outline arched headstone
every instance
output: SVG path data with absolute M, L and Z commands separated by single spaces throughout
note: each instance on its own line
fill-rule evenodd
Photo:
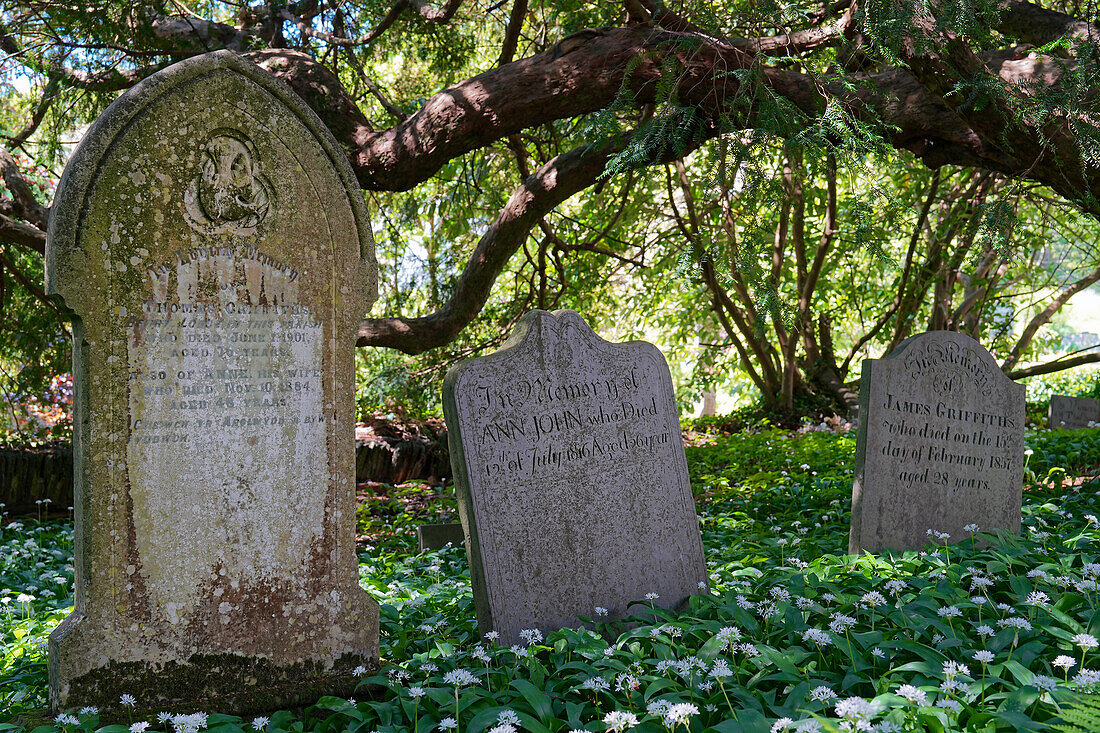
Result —
M 374 247 L 361 192 L 336 141 L 302 101 L 269 74 L 226 51 L 181 62 L 148 78 L 115 101 L 88 131 L 59 183 L 47 244 L 47 286 L 74 313 L 76 610 L 50 635 L 50 701 L 53 711 L 84 705 L 117 708 L 120 694 L 135 695 L 139 707 L 245 711 L 301 702 L 354 687 L 353 669 L 377 664 L 378 604 L 359 587 L 354 536 L 354 344 L 357 324 L 376 298 Z
M 576 312 L 534 310 L 523 316 L 501 351 L 462 362 L 451 368 L 444 382 L 443 401 L 460 512 L 466 532 L 473 591 L 481 632 L 498 632 L 501 644 L 519 643 L 523 629 L 551 630 L 579 624 L 578 616 L 597 617 L 597 606 L 613 621 L 645 610 L 629 606 L 634 601 L 672 608 L 709 586 L 670 372 L 661 351 L 647 342 L 610 343 L 601 339 Z
M 859 430 L 853 492 L 849 552 L 917 549 L 930 542 L 959 541 L 973 534 L 966 526 L 1018 532 L 1021 520 L 1025 388 L 1008 378 L 981 344 L 963 334 L 936 330 L 909 338 L 882 360 L 864 360 L 860 388 Z

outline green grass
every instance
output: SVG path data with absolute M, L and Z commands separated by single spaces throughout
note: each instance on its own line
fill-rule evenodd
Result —
M 695 596 L 679 615 L 656 610 L 658 618 L 628 630 L 593 619 L 588 628 L 555 631 L 520 647 L 504 648 L 477 636 L 465 557 L 460 548 L 413 555 L 410 532 L 372 533 L 372 546 L 361 554 L 361 583 L 382 603 L 382 673 L 362 682 L 382 689 L 355 702 L 330 697 L 301 712 L 280 712 L 257 724 L 211 710 L 203 725 L 220 733 L 313 731 L 331 733 L 445 730 L 454 717 L 461 733 L 624 729 L 635 717 L 634 731 L 754 731 L 805 730 L 876 726 L 875 730 L 1043 731 L 1080 692 L 1097 689 L 1100 673 L 1100 650 L 1079 645 L 1100 634 L 1097 498 L 1100 482 L 1076 483 L 1067 480 L 1100 463 L 1100 430 L 1029 434 L 1030 456 L 1024 498 L 1024 532 L 1019 536 L 988 536 L 984 550 L 971 540 L 901 556 L 846 556 L 854 435 L 763 433 L 715 437 L 711 444 L 687 449 L 713 592 Z M 0 599 L 10 597 L 1 616 L 0 708 L 8 718 L 43 706 L 47 679 L 42 640 L 71 605 L 71 528 L 66 522 L 27 520 L 0 532 Z M 452 510 L 451 498 L 414 498 L 405 488 L 360 518 L 370 528 L 384 515 L 409 529 L 417 516 Z M 126 733 L 128 726 L 100 726 L 97 714 L 85 713 L 61 728 Z M 179 730 L 153 718 L 149 730 Z M 973 655 L 981 650 L 993 655 L 985 664 Z M 36 597 L 20 604 L 22 592 Z

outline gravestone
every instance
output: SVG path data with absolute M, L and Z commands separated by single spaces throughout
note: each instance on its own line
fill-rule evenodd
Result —
M 1080 398 L 1057 395 L 1051 397 L 1048 415 L 1048 425 L 1050 429 L 1080 429 L 1100 425 L 1100 400 L 1087 398 Z
M 937 331 L 910 337 L 882 360 L 864 360 L 860 388 L 860 406 L 849 552 L 918 549 L 930 541 L 928 530 L 950 535 L 950 542 L 971 536 L 963 527 L 974 524 L 984 530 L 1020 530 L 1023 462 L 1024 387 L 1006 377 L 986 350 L 972 338 L 955 332 Z
M 441 524 L 435 524 L 417 525 L 418 548 L 421 552 L 428 550 L 438 550 L 450 545 L 462 545 L 465 541 L 463 528 L 461 523 L 445 523 Z
M 461 516 L 467 532 L 473 591 L 481 631 L 497 631 L 503 644 L 518 643 L 522 629 L 550 630 L 578 624 L 578 616 L 595 617 L 597 606 L 606 609 L 611 620 L 639 611 L 627 604 L 656 592 L 658 606 L 675 607 L 707 583 L 700 532 L 691 491 L 670 372 L 658 348 L 646 342 L 615 344 L 604 341 L 574 311 L 527 312 L 500 352 L 454 365 L 444 382 L 444 409 Z
M 354 667 L 378 665 L 378 604 L 359 587 L 354 534 L 354 344 L 359 320 L 375 299 L 377 275 L 369 224 L 361 192 L 337 142 L 297 96 L 264 71 L 226 51 L 189 59 L 150 77 L 116 100 L 88 131 L 58 186 L 47 244 L 47 290 L 61 296 L 73 315 L 75 398 L 75 609 L 49 638 L 50 704 L 54 711 L 86 705 L 117 709 L 120 694 L 133 694 L 140 708 L 184 707 L 239 712 L 301 703 L 355 688 Z

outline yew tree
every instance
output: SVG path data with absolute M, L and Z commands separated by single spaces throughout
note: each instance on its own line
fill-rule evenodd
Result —
M 220 48 L 236 51 L 282 79 L 312 107 L 343 146 L 367 196 L 410 191 L 447 203 L 456 180 L 496 204 L 489 212 L 471 204 L 442 225 L 477 231 L 461 263 L 425 244 L 427 266 L 457 273 L 425 296 L 431 309 L 416 317 L 395 312 L 361 322 L 358 344 L 417 354 L 451 343 L 484 309 L 495 282 L 518 256 L 530 265 L 524 306 L 553 306 L 572 263 L 594 256 L 631 264 L 636 256 L 613 241 L 612 228 L 631 197 L 647 191 L 683 205 L 700 195 L 681 164 L 688 155 L 703 155 L 708 191 L 738 192 L 755 169 L 746 159 L 761 137 L 781 143 L 788 161 L 807 155 L 824 162 L 823 175 L 875 155 L 898 153 L 932 170 L 968 168 L 967 181 L 996 181 L 1007 197 L 1019 186 L 1043 186 L 1066 208 L 1100 216 L 1100 120 L 1097 115 L 1100 32 L 1093 8 L 1080 3 L 1007 0 L 760 2 L 530 2 L 526 0 L 272 0 L 268 3 L 165 0 L 3 0 L 0 4 L 0 46 L 8 105 L 1 118 L 0 304 L 37 301 L 48 316 L 57 307 L 42 294 L 39 279 L 52 184 L 69 141 L 117 94 L 174 61 Z M 721 227 L 721 206 L 717 224 L 690 220 L 689 211 L 672 211 L 685 254 L 735 338 L 757 328 L 769 272 L 745 273 L 744 298 L 730 298 L 717 273 L 738 266 L 737 249 L 717 259 L 694 226 Z M 836 228 L 836 201 L 797 268 L 795 324 L 810 322 L 812 297 Z M 798 376 L 791 365 L 819 343 L 790 337 L 774 360 L 754 360 L 745 337 L 745 364 L 777 372 L 772 384 L 788 401 Z M 606 226 L 564 228 L 549 215 L 582 190 L 606 203 Z M 892 312 L 904 312 L 938 285 L 921 267 L 933 254 L 911 251 Z M 887 320 L 874 333 L 893 343 L 911 327 Z M 841 393 L 851 356 L 840 374 L 825 375 Z M 1100 279 L 1100 268 L 1075 284 L 1078 291 Z M 794 194 L 791 172 L 775 180 Z M 1017 352 L 1006 359 L 1006 372 L 1020 360 Z M 1100 360 L 1094 352 L 1073 363 Z M 958 327 L 945 315 L 941 327 Z

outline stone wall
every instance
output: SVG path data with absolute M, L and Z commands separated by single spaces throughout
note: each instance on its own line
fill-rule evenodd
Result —
M 437 483 L 451 477 L 446 430 L 441 419 L 422 422 L 373 421 L 356 429 L 356 480 L 393 484 L 416 480 Z M 47 498 L 51 500 L 49 508 L 52 513 L 65 512 L 73 503 L 73 458 L 71 444 L 53 443 L 38 447 L 0 446 L 0 503 L 4 504 L 3 511 L 13 516 L 37 513 L 41 507 L 34 502 Z
M 356 480 L 393 484 L 397 484 L 412 480 L 424 480 L 434 484 L 451 477 L 446 428 L 442 420 L 432 419 L 425 421 L 397 421 L 373 419 L 356 427 Z
M 0 503 L 5 504 L 3 511 L 13 515 L 37 513 L 41 507 L 36 501 L 50 499 L 50 512 L 66 512 L 73 502 L 73 455 L 71 446 L 65 443 L 53 443 L 36 447 L 14 446 L 0 446 Z

